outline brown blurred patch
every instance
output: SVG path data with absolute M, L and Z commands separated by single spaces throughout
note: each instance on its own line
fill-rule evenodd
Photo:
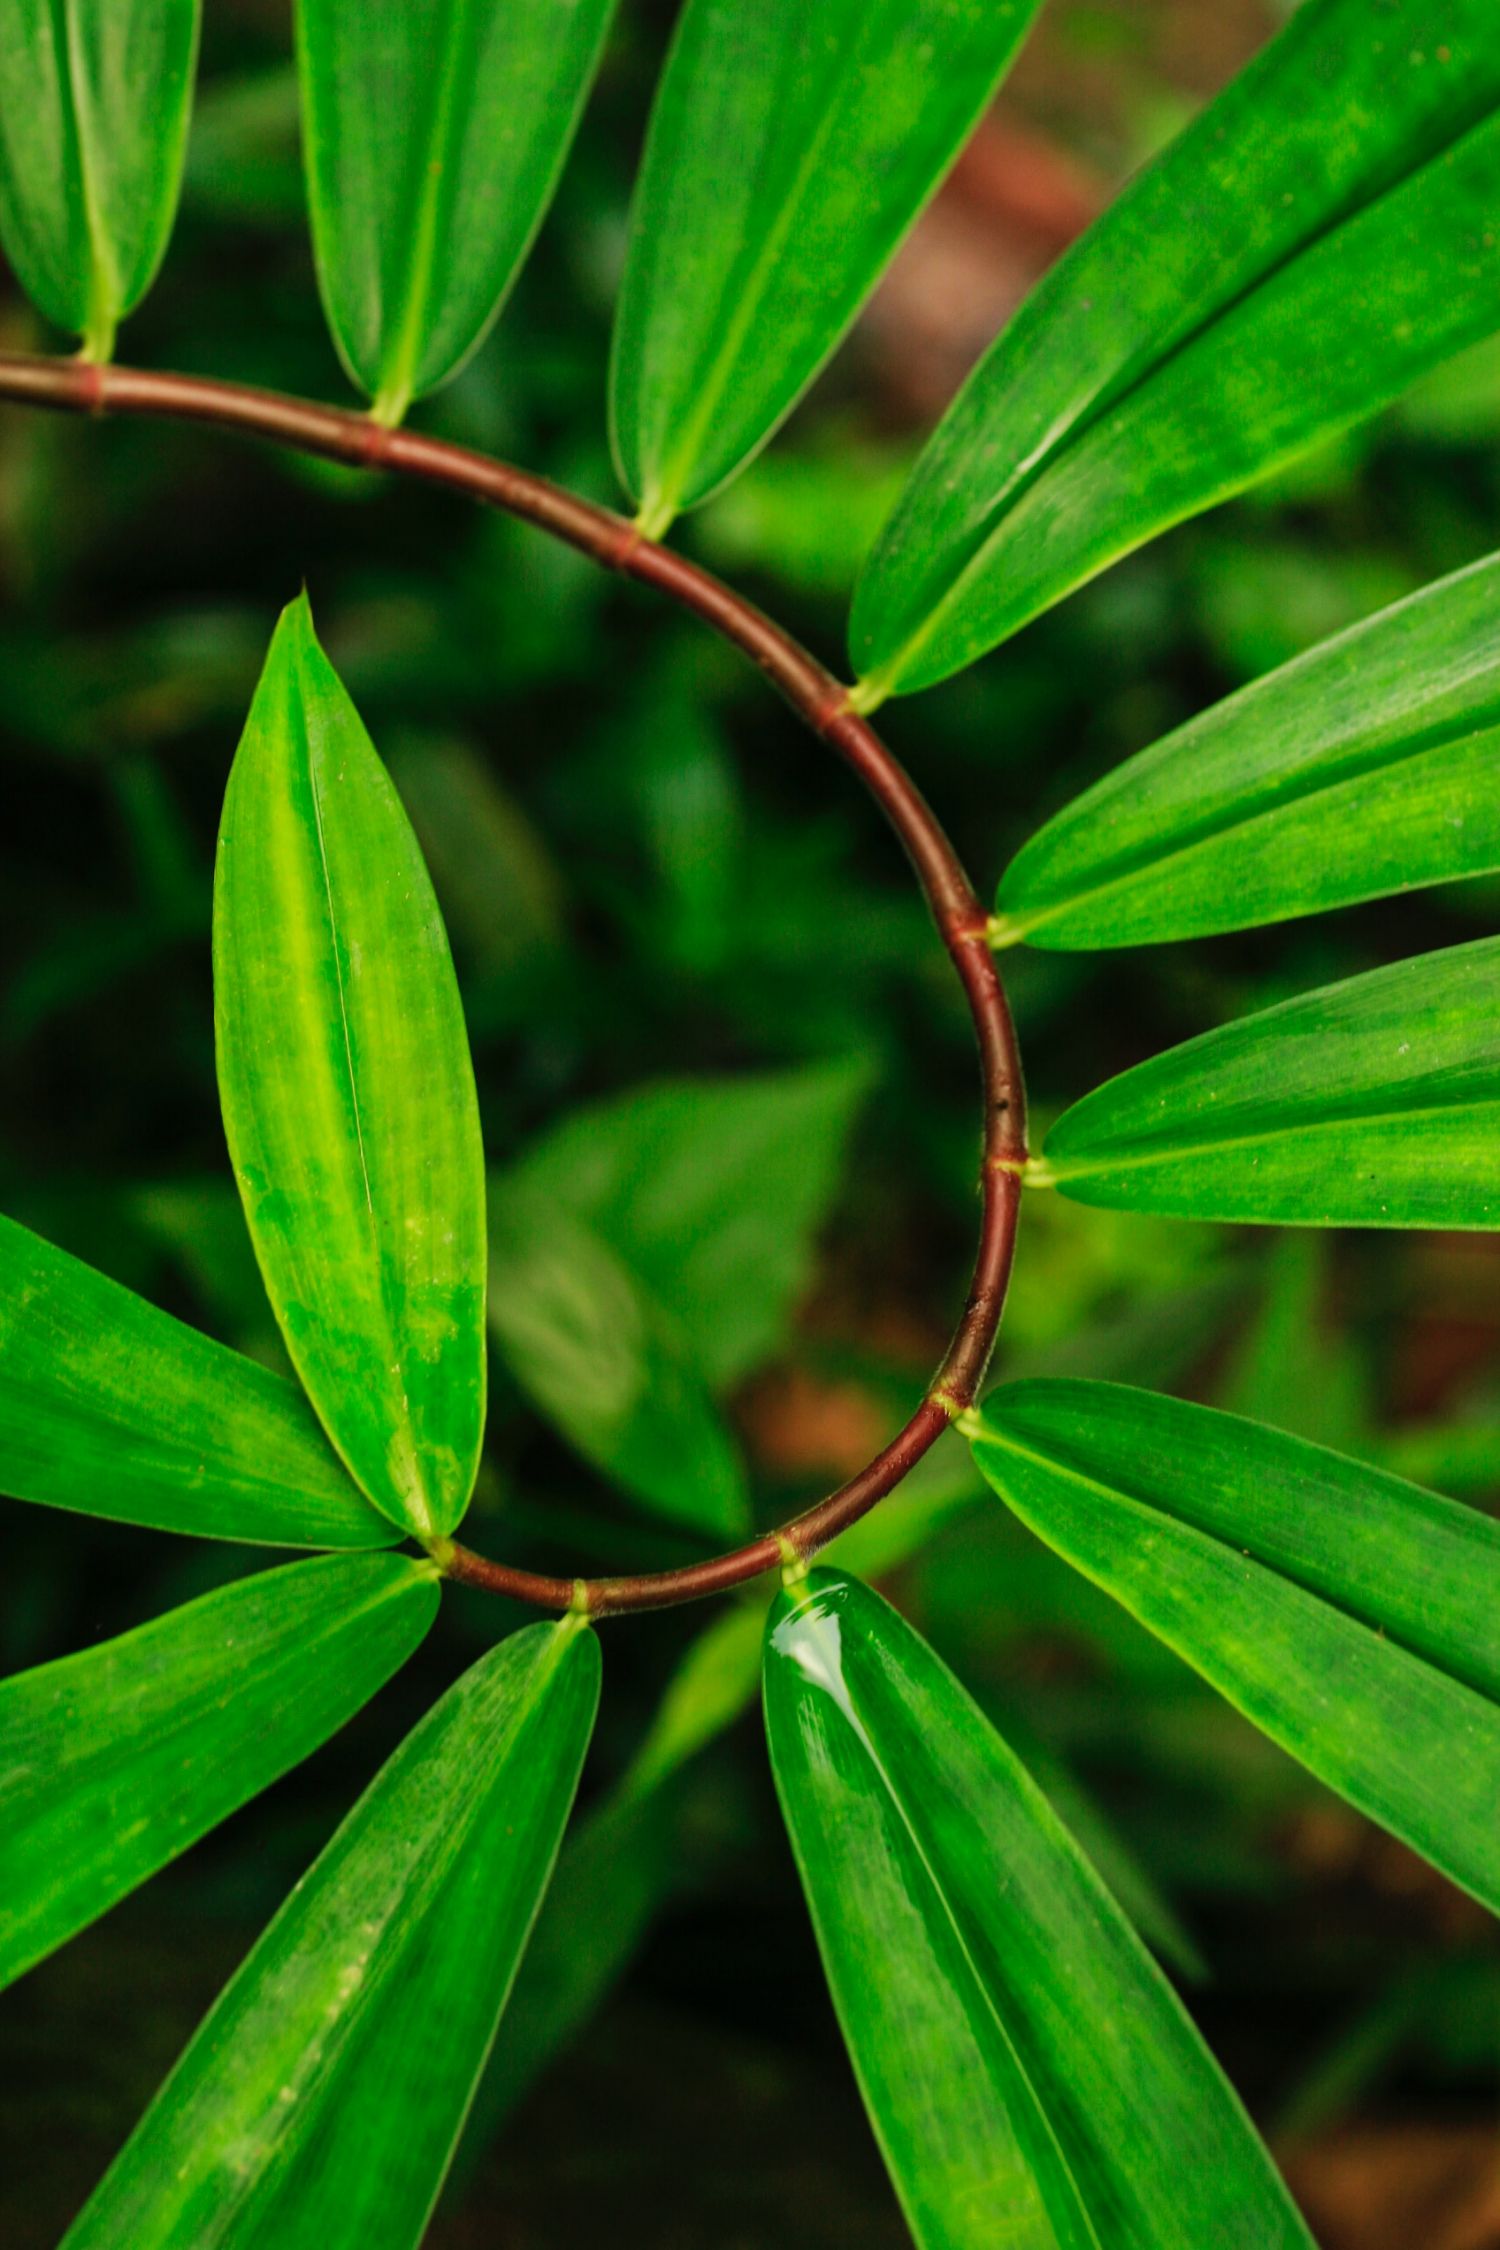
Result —
M 1220 0 L 1208 10 L 1190 0 L 1078 0 L 1045 12 L 1003 94 L 889 272 L 864 318 L 861 334 L 872 380 L 893 420 L 927 424 L 940 413 L 975 361 L 1043 273 L 1109 201 L 1130 168 L 1139 144 L 1141 111 L 1166 84 L 1190 106 L 1218 90 L 1265 40 L 1276 21 L 1263 0 Z
M 1407 1300 L 1403 1307 L 1403 1340 L 1392 1405 L 1396 1417 L 1436 1414 L 1471 1383 L 1493 1375 L 1500 1333 L 1500 1291 L 1497 1287 L 1500 1240 L 1491 1235 L 1450 1233 L 1427 1236 L 1413 1242 L 1407 1268 Z
M 1276 1841 L 1286 1864 L 1327 1891 L 1342 1886 L 1400 1907 L 1446 1941 L 1461 1942 L 1484 1934 L 1492 1926 L 1486 1910 L 1410 1848 L 1348 1807 L 1331 1800 L 1302 1807 L 1283 1827 Z
M 1351 2127 L 1282 2156 L 1286 2176 L 1323 2250 L 1500 2250 L 1500 2134 L 1493 2128 L 1424 2125 Z
M 866 315 L 865 335 L 889 409 L 902 420 L 930 420 L 940 412 L 964 375 L 1042 273 L 1089 223 L 1107 199 L 1104 185 L 1051 138 L 998 110 L 985 121 L 941 194 L 889 271 Z
M 889 1433 L 889 1415 L 864 1387 L 855 1382 L 828 1381 L 793 1365 L 771 1371 L 751 1383 L 742 1398 L 739 1417 L 747 1445 L 759 1470 L 773 1477 L 786 1480 L 840 1478 L 854 1474 L 877 1451 Z

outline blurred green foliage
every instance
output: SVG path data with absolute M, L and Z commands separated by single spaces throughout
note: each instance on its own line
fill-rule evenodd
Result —
M 397 778 L 427 850 L 459 959 L 491 1163 L 567 1202 L 612 1290 L 627 1290 L 737 1503 L 773 1522 L 859 1464 L 916 1398 L 961 1302 L 976 1213 L 975 1077 L 963 1004 L 898 853 L 874 813 L 747 669 L 671 611 L 514 524 L 449 499 L 178 429 L 54 422 L 0 418 L 0 1207 L 217 1335 L 274 1363 L 274 1332 L 231 1194 L 215 1102 L 207 944 L 213 839 L 227 767 L 277 609 L 307 581 L 332 655 Z M 597 2216 L 619 2242 L 661 2243 L 655 2198 L 671 2182 L 678 2244 L 902 2240 L 838 2047 L 774 1810 L 741 1660 L 755 1636 L 733 1608 L 635 1620 L 607 1632 L 608 1689 L 585 1802 L 435 2241 L 574 2245 Z M 1466 2115 L 1491 2099 L 1500 1962 L 1484 1920 L 1249 1731 L 1164 1649 L 1041 1548 L 940 1454 L 915 1494 L 889 1502 L 866 1560 L 1014 1735 L 1165 1954 L 1202 1963 L 1192 2005 L 1259 2113 L 1304 2129 L 1380 2105 Z M 986 893 L 1007 854 L 1077 789 L 1238 683 L 1493 545 L 1500 514 L 1500 357 L 1488 348 L 1271 487 L 1134 557 L 961 680 L 890 709 L 887 729 Z M 1000 1370 L 1125 1377 L 1258 1414 L 1486 1505 L 1500 1495 L 1499 1269 L 1493 1237 L 1294 1238 L 1130 1218 L 1038 1198 L 1026 1211 Z M 510 1619 L 489 1600 L 458 1592 L 416 1664 L 328 1748 L 10 1995 L 0 2017 L 0 2239 L 16 2250 L 52 2241 L 224 1977 L 406 1724 Z M 281 10 L 247 1 L 211 11 L 183 217 L 162 282 L 126 338 L 130 358 L 341 397 L 312 279 Z M 607 342 L 632 172 L 667 9 L 627 9 L 552 217 L 497 334 L 421 421 L 612 500 L 602 406 Z M 1012 953 L 1005 961 L 1040 1119 L 1170 1042 L 1323 981 L 1491 929 L 1500 886 L 1486 880 L 1248 936 L 1098 957 Z M 683 539 L 836 662 L 852 573 L 917 440 L 873 350 L 856 338 L 773 449 Z M 718 1543 L 682 1469 L 683 1422 L 653 1435 L 635 1475 L 538 1392 L 513 1344 L 497 1374 L 473 1543 L 547 1568 L 652 1568 Z M 253 1567 L 255 1558 L 7 1503 L 0 1658 L 7 1670 L 80 1648 Z M 702 1754 L 652 1718 L 688 1651 L 725 1738 Z M 15 349 L 48 343 L 13 292 L 0 299 L 0 339 Z M 1117 137 L 1144 144 L 1162 88 L 1133 68 L 1139 101 Z M 1097 56 L 1109 11 L 1078 8 L 1075 22 Z M 884 1529 L 926 1504 L 918 1552 Z

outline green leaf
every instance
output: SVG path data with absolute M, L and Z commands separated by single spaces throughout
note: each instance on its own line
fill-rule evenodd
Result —
M 862 1062 L 840 1061 L 798 1070 L 730 1078 L 672 1081 L 642 1087 L 573 1115 L 525 1153 L 516 1175 L 584 1217 L 682 1324 L 696 1362 L 714 1389 L 731 1386 L 784 1341 L 791 1314 L 812 1280 L 814 1236 L 832 1204 L 855 1111 L 869 1088 L 869 1072 Z
M 281 618 L 229 781 L 220 835 L 214 899 L 214 969 L 219 1082 L 231 1158 L 265 1283 L 291 1358 L 333 1442 L 375 1507 L 423 1539 L 448 1534 L 460 1519 L 473 1486 L 483 1429 L 485 1244 L 483 1163 L 475 1091 L 459 996 L 438 908 L 408 820 L 351 702 L 317 642 L 305 597 Z
M 67 2250 L 208 2250 L 225 2245 L 321 2250 L 333 2242 L 415 2250 L 431 2212 L 557 1853 L 598 1704 L 599 1644 L 573 1622 L 529 1627 L 489 1653 L 454 1686 L 389 1761 L 231 1981 L 66 2240 Z
M 484 6 L 473 0 L 426 0 L 419 6 L 368 6 L 364 0 L 298 0 L 296 15 L 307 180 L 319 285 L 334 340 L 350 377 L 374 398 L 377 418 L 394 424 L 411 400 L 448 380 L 490 329 L 550 202 L 602 49 L 614 0 L 526 0 L 522 5 Z
M 748 1498 L 741 1458 L 674 1322 L 601 1238 L 555 1197 L 524 1179 L 509 1177 L 492 1182 L 490 1324 L 496 1344 L 533 1403 L 591 1463 L 658 1514 L 711 1536 L 735 1536 L 748 1526 Z
M 1128 1071 L 1076 1104 L 1054 1127 L 1033 1177 L 1082 1202 L 1187 1217 L 1307 1224 L 1493 1229 L 1500 1221 L 1500 942 L 1486 939 L 1386 967 L 1297 998 L 1204 1035 Z
M 691 1642 L 670 1677 L 647 1734 L 620 1783 L 620 1796 L 625 1800 L 652 1792 L 737 1720 L 753 1700 L 759 1678 L 764 1622 L 763 1600 L 751 1598 L 730 1605 Z
M 1205 2250 L 1308 2250 L 1308 2239 L 1238 2105 L 1155 1966 L 1045 1798 L 950 1673 L 910 1627 L 861 1583 L 820 1570 L 773 1607 L 766 1645 L 766 1719 L 776 1781 L 845 2038 L 897 2192 L 920 2250 Z
M 1006 1712 L 1005 1725 L 1009 1744 L 1136 1931 L 1163 1964 L 1191 1982 L 1207 1982 L 1209 1971 L 1196 1944 L 1160 1885 L 1103 1808 L 1062 1759 L 1034 1736 L 1018 1739 L 1023 1730 L 1013 1714 Z
M 188 1327 L 10 1220 L 0 1218 L 0 1490 L 15 1498 L 165 1530 L 281 1547 L 371 1548 L 393 1544 L 397 1534 L 353 1486 L 296 1386 Z
M 1333 1256 L 1342 1245 L 1324 1235 L 1297 1230 L 1271 1235 L 1266 1249 L 1262 1300 L 1224 1358 L 1212 1395 L 1216 1405 L 1254 1421 L 1271 1420 L 1294 1435 L 1337 1450 L 1361 1453 L 1380 1442 L 1365 1354 L 1353 1328 L 1329 1320 Z M 1048 1368 L 1045 1373 L 1117 1374 L 1115 1370 Z
M 449 928 L 489 988 L 512 984 L 520 991 L 531 990 L 551 959 L 562 956 L 566 942 L 566 903 L 561 876 L 522 807 L 509 795 L 478 753 L 460 738 L 407 735 L 391 747 L 386 760 L 447 906 Z
M 1174 523 L 1234 493 L 1394 398 L 1422 372 L 1500 326 L 1500 22 L 1490 0 L 1308 0 L 1276 40 L 1131 187 L 1045 280 L 982 361 L 925 451 L 856 589 L 851 641 L 868 696 L 920 688 L 959 670 L 1111 562 Z
M 90 357 L 108 359 L 118 321 L 140 303 L 161 264 L 177 208 L 195 70 L 199 22 L 198 0 L 95 0 L 93 5 L 59 4 L 59 0 L 8 0 L 0 46 L 0 242 L 24 289 L 50 321 L 83 337 Z
M 653 532 L 727 482 L 773 432 L 837 344 L 982 112 L 1026 32 L 1039 0 L 785 0 L 687 0 L 657 95 L 635 200 L 610 373 L 612 436 L 622 476 Z
M 1500 799 L 1493 782 L 1500 751 L 1500 557 L 1492 557 L 1393 606 L 1228 699 L 1127 762 L 1059 814 L 1024 847 L 1003 876 L 996 901 L 1006 937 L 1059 949 L 1124 946 L 1240 929 L 1500 867 Z
M 974 1437 L 975 1458 L 989 1481 L 1028 1526 L 1182 1655 L 1276 1742 L 1492 1907 L 1500 1905 L 1500 1527 L 1492 1519 L 1325 1449 L 1237 1417 L 1118 1386 L 1044 1380 L 1001 1389 L 987 1403 Z
M 504 2036 L 496 2045 L 477 2094 L 459 2170 L 470 2167 L 551 2060 L 577 2035 L 624 1973 L 663 1906 L 683 1881 L 684 1855 L 681 1812 L 672 1794 L 649 1793 L 626 1800 L 612 1798 L 577 1824 L 562 1852 L 508 2006 Z
M 92 1920 L 310 1753 L 360 1709 L 420 1643 L 437 1611 L 434 1566 L 405 1556 L 318 1557 L 238 1581 L 118 1639 L 15 1677 L 0 1685 L 0 1980 L 4 1985 Z

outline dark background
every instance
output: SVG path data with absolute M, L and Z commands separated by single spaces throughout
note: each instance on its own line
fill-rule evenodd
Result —
M 45 420 L 0 409 L 0 1204 L 244 1349 L 275 1351 L 231 1217 L 213 1083 L 207 933 L 214 828 L 227 767 L 276 611 L 306 579 L 326 641 L 407 790 L 430 850 L 465 984 L 491 1158 L 503 1165 L 580 1104 L 666 1076 L 864 1058 L 871 1076 L 795 1322 L 726 1406 L 771 1521 L 858 1466 L 917 1395 L 958 1305 L 975 1221 L 975 1093 L 964 1015 L 897 849 L 850 783 L 738 662 L 649 596 L 456 499 L 281 458 L 200 432 Z M 1188 2001 L 1283 2157 L 1329 2250 L 1491 2250 L 1500 2240 L 1494 2109 L 1500 1951 L 1481 1910 L 1289 1765 L 1170 1657 L 978 1500 L 888 1586 L 1059 1786 L 1080 1789 L 1202 1959 Z M 606 2004 L 467 2147 L 433 2244 L 811 2250 L 905 2240 L 841 2057 L 751 1713 L 671 1785 L 648 1843 L 599 1830 L 552 1932 L 564 1955 L 637 1884 L 640 1937 Z M 1012 849 L 1080 786 L 1245 678 L 1493 545 L 1500 508 L 1500 355 L 1487 349 L 1256 495 L 1158 542 L 959 680 L 882 715 L 985 891 Z M 1276 12 L 1254 0 L 1057 0 L 994 114 L 833 368 L 763 460 L 680 536 L 838 666 L 849 583 L 921 434 L 1018 295 L 1137 163 L 1268 34 Z M 1129 1220 L 1040 1198 L 1028 1206 L 1000 1366 L 1125 1376 L 1260 1413 L 1484 1504 L 1500 1493 L 1495 1245 L 1484 1237 L 1299 1237 Z M 20 2250 L 55 2240 L 232 1965 L 407 1724 L 510 1621 L 492 1603 L 457 1595 L 417 1661 L 343 1735 L 0 2002 L 0 2242 Z M 177 239 L 121 356 L 342 398 L 301 217 L 288 27 L 279 6 L 209 0 L 202 95 Z M 632 171 L 670 10 L 629 0 L 555 209 L 497 334 L 418 422 L 615 499 L 603 432 L 604 365 Z M 1105 956 L 1006 957 L 1041 1120 L 1124 1064 L 1290 991 L 1494 928 L 1500 886 L 1484 881 L 1235 939 Z M 8 1671 L 87 1646 L 256 1564 L 257 1558 L 0 1501 L 0 1663 Z M 470 1527 L 476 1546 L 565 1569 L 621 1566 L 669 1547 L 497 1377 L 488 1478 Z M 603 1803 L 705 1611 L 616 1625 L 585 1802 Z M 0 345 L 58 348 L 1 280 Z

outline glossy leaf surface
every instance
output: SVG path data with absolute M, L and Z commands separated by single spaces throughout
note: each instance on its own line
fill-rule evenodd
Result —
M 741 1459 L 677 1326 L 605 1242 L 561 1201 L 520 1177 L 493 1182 L 490 1324 L 507 1366 L 536 1406 L 589 1461 L 658 1514 L 713 1537 L 733 1535 L 748 1524 L 748 1498 Z
M 145 295 L 164 254 L 178 203 L 200 25 L 198 0 L 95 0 L 91 6 L 50 0 L 7 0 L 0 36 L 0 242 L 23 287 L 49 320 L 85 338 L 93 357 L 108 357 L 116 323 Z
M 315 1749 L 367 1702 L 421 1641 L 438 1609 L 433 1566 L 402 1556 L 320 1557 L 241 1580 L 114 1641 L 11 1678 L 0 1686 L 0 1979 L 5 1984 L 96 1917 Z
M 334 339 L 351 378 L 376 400 L 381 419 L 398 421 L 408 403 L 452 376 L 492 324 L 549 204 L 597 63 L 614 0 L 525 0 L 525 5 L 480 5 L 477 0 L 404 0 L 400 6 L 370 6 L 363 0 L 297 0 L 297 27 L 305 160 L 319 284 Z
M 365 1549 L 393 1544 L 398 1534 L 352 1484 L 298 1387 L 199 1333 L 11 1221 L 0 1219 L 0 1493 L 160 1529 L 269 1545 Z
M 901 239 L 966 139 L 1028 28 L 1036 0 L 771 0 L 687 0 L 657 95 L 637 192 L 615 337 L 611 382 L 612 431 L 622 477 L 655 529 L 705 498 L 737 471 L 773 431 L 841 338 Z
M 282 617 L 229 781 L 220 834 L 214 905 L 215 1008 L 220 1091 L 233 1166 L 268 1293 L 292 1360 L 327 1431 L 358 1483 L 382 1513 L 421 1536 L 448 1533 L 459 1520 L 472 1488 L 484 1422 L 485 1183 L 476 1099 L 461 1006 L 440 914 L 410 825 L 352 704 L 317 642 L 304 598 Z
M 1276 40 L 1127 191 L 1041 284 L 976 370 L 929 445 L 868 564 L 855 597 L 851 644 L 857 669 L 884 692 L 917 689 L 962 668 L 1114 560 L 1174 523 L 1228 496 L 1389 401 L 1426 369 L 1500 326 L 1500 19 L 1486 0 L 1308 0 Z
M 1494 1908 L 1500 1903 L 1500 1527 L 1492 1519 L 1349 1459 L 1241 1418 L 1114 1385 L 1040 1380 L 992 1393 L 974 1443 L 978 1466 L 1021 1519 L 1179 1652 L 1285 1749 Z
M 1009 935 L 1046 948 L 1108 947 L 1239 929 L 1500 867 L 1500 562 L 1492 557 L 1386 610 L 1223 702 L 1117 769 L 1053 819 L 1018 855 L 1002 878 L 996 903 Z
M 414 2250 L 429 2217 L 557 1853 L 591 1731 L 600 1685 L 597 1639 L 571 1626 L 534 1625 L 495 1648 L 456 1684 L 398 1750 L 289 1899 L 208 2016 L 131 2140 L 66 2238 L 68 2250 L 327 2249 L 331 2243 L 378 2243 L 381 2250 Z
M 713 1388 L 737 1381 L 783 1340 L 790 1314 L 812 1280 L 813 1238 L 834 1197 L 850 1126 L 870 1080 L 861 1064 L 840 1062 L 791 1071 L 647 1085 L 572 1115 L 524 1155 L 518 1176 L 579 1212 L 683 1326 L 694 1358 Z
M 1041 1177 L 1082 1202 L 1191 1217 L 1316 1224 L 1490 1229 L 1500 1220 L 1500 941 L 1487 939 L 1384 968 L 1297 998 L 1199 1037 L 1125 1073 L 1067 1111 L 1048 1137 Z
M 859 1582 L 820 1570 L 773 1607 L 766 1647 L 766 1714 L 775 1777 L 844 2033 L 896 2189 L 921 2250 L 1204 2250 L 1307 2250 L 1308 2239 L 1242 2112 L 1167 1986 L 1045 1798 L 951 1674 L 897 1614 Z

